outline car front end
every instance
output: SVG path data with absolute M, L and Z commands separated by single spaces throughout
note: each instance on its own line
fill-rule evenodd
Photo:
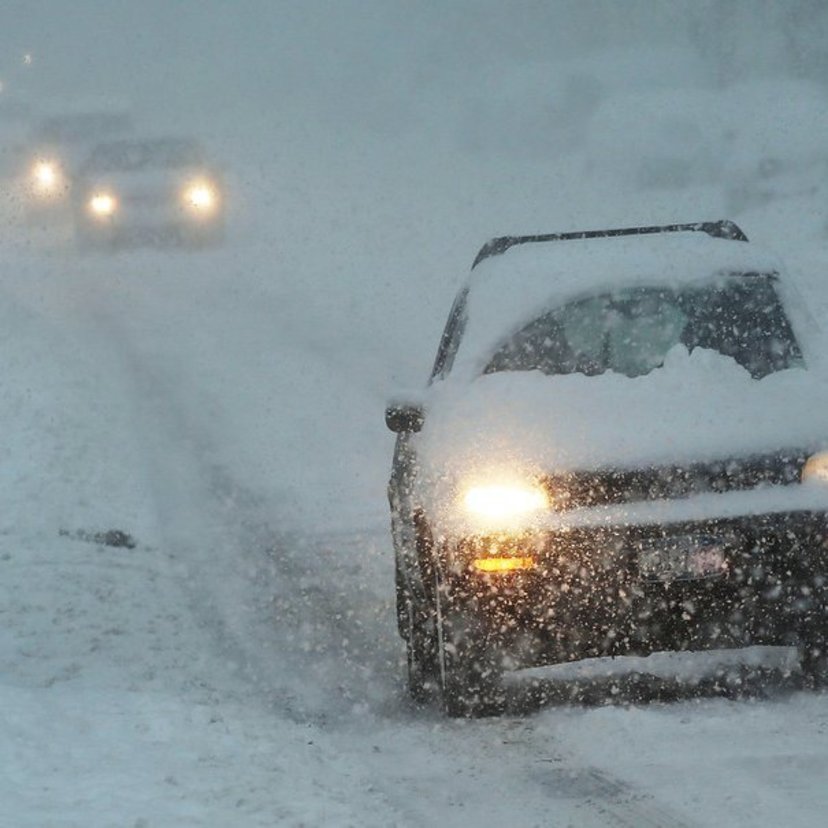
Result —
M 828 681 L 828 528 L 827 381 L 813 337 L 805 348 L 788 318 L 791 295 L 775 261 L 761 259 L 734 224 L 721 223 L 572 234 L 559 255 L 561 237 L 522 237 L 517 253 L 498 258 L 516 242 L 509 237 L 491 242 L 476 260 L 499 259 L 461 290 L 443 337 L 432 384 L 421 404 L 388 408 L 387 422 L 399 435 L 390 491 L 398 570 L 398 618 L 408 648 L 411 695 L 421 699 L 430 681 L 440 687 L 446 709 L 451 715 L 470 715 L 498 708 L 502 671 L 593 657 L 767 645 L 799 646 L 809 681 Z
M 111 176 L 83 183 L 76 208 L 76 223 L 81 241 L 89 243 L 128 244 L 207 244 L 221 239 L 224 220 L 223 191 L 216 174 L 198 171 L 189 175 L 177 176 Z
M 512 669 L 600 656 L 643 655 L 662 650 L 697 650 L 764 645 L 795 645 L 825 613 L 825 579 L 828 572 L 828 500 L 822 483 L 801 479 L 808 465 L 807 453 L 787 452 L 776 455 L 727 460 L 686 468 L 671 468 L 541 478 L 533 487 L 491 489 L 487 496 L 474 489 L 461 500 L 466 508 L 472 503 L 478 517 L 489 495 L 496 512 L 483 515 L 490 528 L 441 533 L 432 541 L 445 599 L 473 617 L 480 633 L 505 654 Z M 494 530 L 509 500 L 524 513 L 532 502 L 544 516 L 526 525 Z
M 198 246 L 219 243 L 223 237 L 226 208 L 226 190 L 222 177 L 215 167 L 207 162 L 199 143 L 187 138 L 168 137 L 137 140 L 123 140 L 104 143 L 95 147 L 82 166 L 74 192 L 73 207 L 77 240 L 81 247 L 107 247 L 141 245 L 177 246 Z

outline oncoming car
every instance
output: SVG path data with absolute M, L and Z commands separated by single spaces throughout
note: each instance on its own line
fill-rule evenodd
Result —
M 96 146 L 81 167 L 74 192 L 73 205 L 77 241 L 81 247 L 107 247 L 123 244 L 167 243 L 193 245 L 216 243 L 224 236 L 224 195 L 219 173 L 209 164 L 200 143 L 188 138 L 167 137 L 158 139 L 113 141 Z
M 812 685 L 826 681 L 826 600 L 828 484 L 828 392 L 816 325 L 776 259 L 753 246 L 735 224 L 728 221 L 495 239 L 482 249 L 450 312 L 427 389 L 420 399 L 397 401 L 386 408 L 386 424 L 398 434 L 389 489 L 395 557 L 399 630 L 407 646 L 409 693 L 422 702 L 438 687 L 449 715 L 476 715 L 501 709 L 503 671 L 601 656 L 772 645 L 799 646 L 803 673 Z

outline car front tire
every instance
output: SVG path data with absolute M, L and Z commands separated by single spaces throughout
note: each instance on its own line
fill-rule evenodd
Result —
M 436 688 L 439 669 L 436 625 L 433 616 L 413 601 L 409 600 L 407 610 L 408 627 L 406 637 L 407 673 L 409 694 L 413 701 L 419 704 L 427 703 L 431 699 Z

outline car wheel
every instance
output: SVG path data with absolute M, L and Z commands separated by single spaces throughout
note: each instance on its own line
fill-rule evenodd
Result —
M 437 684 L 438 669 L 436 628 L 433 617 L 426 613 L 412 601 L 409 600 L 407 613 L 408 619 L 408 628 L 406 641 L 408 688 L 409 694 L 413 701 L 421 704 L 427 702 L 431 699 Z
M 434 609 L 424 600 L 418 600 L 412 596 L 404 581 L 402 574 L 397 566 L 396 577 L 396 590 L 397 612 L 399 632 L 406 644 L 408 691 L 412 699 L 419 704 L 429 701 L 437 685 L 438 668 L 436 623 Z
M 505 701 L 501 684 L 502 668 L 497 648 L 480 624 L 468 609 L 452 608 L 444 596 L 439 596 L 438 628 L 439 662 L 443 707 L 450 717 L 475 717 L 501 714 L 503 710 Z

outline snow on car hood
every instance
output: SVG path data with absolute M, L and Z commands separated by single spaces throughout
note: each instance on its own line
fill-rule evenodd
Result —
M 630 469 L 744 456 L 790 449 L 815 450 L 828 447 L 828 385 L 804 367 L 790 369 L 756 380 L 733 359 L 698 347 L 690 354 L 682 344 L 669 351 L 663 367 L 635 379 L 617 374 L 548 376 L 538 371 L 488 374 L 469 382 L 447 380 L 434 386 L 428 401 L 425 425 L 419 437 L 425 478 L 455 485 L 491 470 L 506 469 L 526 475 L 604 469 Z
M 471 381 L 447 380 L 434 385 L 426 401 L 426 419 L 418 439 L 422 504 L 440 535 L 459 535 L 475 530 L 459 504 L 469 485 L 523 483 L 544 475 L 574 471 L 629 470 L 788 452 L 808 452 L 828 449 L 828 385 L 817 372 L 796 367 L 756 380 L 733 359 L 698 347 L 690 354 L 682 344 L 670 350 L 662 368 L 633 379 L 619 374 L 548 376 L 538 371 L 491 373 Z M 563 512 L 545 512 L 532 519 L 535 528 L 624 523 L 654 523 L 805 509 L 828 509 L 828 495 L 823 484 L 796 486 L 765 485 L 755 489 L 628 504 L 585 507 Z

